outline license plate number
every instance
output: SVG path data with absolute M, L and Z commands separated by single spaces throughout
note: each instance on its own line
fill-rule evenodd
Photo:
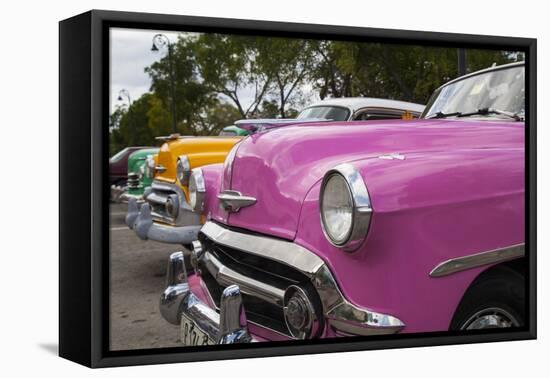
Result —
M 182 343 L 186 346 L 193 346 L 212 345 L 215 343 L 208 336 L 208 334 L 200 329 L 193 321 L 182 314 L 181 321 L 181 339 Z

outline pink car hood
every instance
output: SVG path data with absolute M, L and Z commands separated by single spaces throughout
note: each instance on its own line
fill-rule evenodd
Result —
M 311 188 L 322 178 L 326 171 L 341 163 L 398 153 L 406 157 L 407 153 L 424 153 L 429 156 L 429 152 L 471 149 L 515 148 L 523 146 L 524 123 L 512 122 L 449 120 L 422 120 L 398 121 L 375 121 L 347 123 L 322 123 L 286 127 L 252 135 L 241 142 L 233 162 L 231 173 L 231 189 L 258 199 L 254 205 L 240 209 L 237 213 L 226 214 L 226 222 L 230 225 L 291 240 L 295 238 L 303 201 Z

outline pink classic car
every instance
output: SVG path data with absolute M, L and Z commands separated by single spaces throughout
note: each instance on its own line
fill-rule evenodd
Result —
M 321 122 L 302 124 L 248 121 L 239 124 L 253 133 L 234 147 L 223 164 L 194 169 L 190 183 L 190 205 L 207 219 L 191 254 L 192 271 L 185 267 L 182 251 L 171 255 L 168 266 L 168 285 L 161 298 L 161 312 L 167 321 L 181 326 L 183 345 L 194 345 L 387 334 L 514 327 L 525 326 L 524 191 L 525 180 L 524 65 L 519 63 L 479 71 L 448 83 L 436 90 L 421 119 L 359 122 L 352 127 L 342 122 Z

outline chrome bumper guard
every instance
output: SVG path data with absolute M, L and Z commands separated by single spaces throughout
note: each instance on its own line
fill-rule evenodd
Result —
M 161 296 L 160 305 L 160 310 L 163 317 L 172 324 L 179 325 L 183 316 L 190 320 L 199 329 L 208 336 L 209 343 L 220 344 L 247 343 L 256 341 L 250 334 L 247 327 L 247 322 L 239 286 L 233 285 L 228 287 L 222 292 L 220 314 L 205 304 L 195 295 L 191 292 L 188 284 L 183 252 L 175 252 L 169 258 L 167 270 L 167 287 Z
M 372 335 L 397 333 L 405 327 L 404 323 L 395 316 L 377 312 L 356 305 L 347 300 L 341 291 L 328 266 L 319 256 L 305 248 L 293 242 L 257 235 L 243 233 L 225 228 L 213 222 L 208 222 L 201 228 L 201 234 L 215 243 L 280 263 L 298 271 L 309 278 L 320 299 L 322 308 L 322 315 L 328 324 L 338 335 Z M 228 268 L 220 265 L 211 255 L 195 242 L 194 246 L 195 250 L 199 249 L 200 253 L 195 253 L 213 274 L 222 285 L 239 284 L 244 293 L 260 299 L 277 303 L 281 301 L 282 291 L 260 282 L 241 275 L 236 275 Z
M 198 234 L 201 227 L 200 225 L 193 225 L 178 227 L 169 226 L 155 223 L 152 217 L 150 207 L 148 203 L 144 203 L 139 207 L 136 198 L 130 198 L 128 202 L 128 211 L 125 219 L 127 226 L 135 231 L 139 238 L 143 240 L 153 240 L 165 243 L 174 244 L 190 244 L 198 238 Z

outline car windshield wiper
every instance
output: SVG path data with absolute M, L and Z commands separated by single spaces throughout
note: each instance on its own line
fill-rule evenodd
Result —
M 473 112 L 458 114 L 457 117 L 466 117 L 476 115 L 485 115 L 494 114 L 508 116 L 506 117 L 512 118 L 517 121 L 522 121 L 525 119 L 519 115 L 519 114 L 493 108 L 481 108 Z
M 426 119 L 434 119 L 450 117 L 459 116 L 463 114 L 460 112 L 444 113 L 439 111 L 434 114 L 430 116 L 426 117 Z

